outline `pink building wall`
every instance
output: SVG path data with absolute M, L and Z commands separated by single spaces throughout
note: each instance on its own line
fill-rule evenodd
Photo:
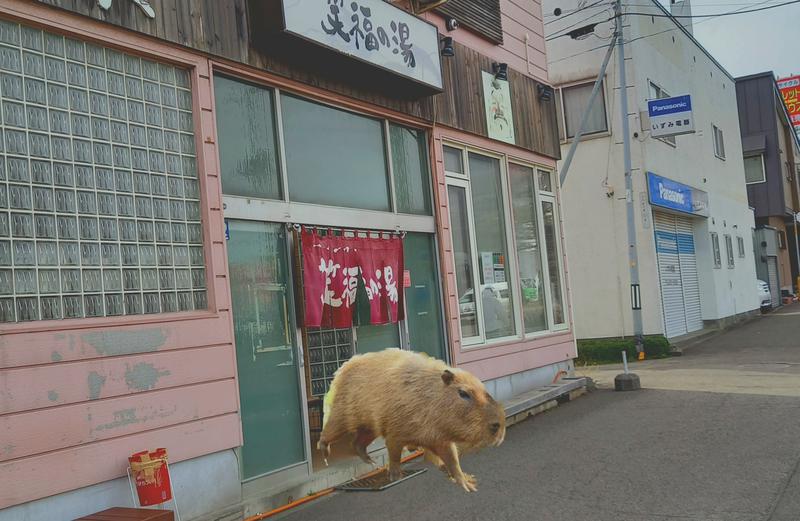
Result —
M 512 68 L 546 83 L 548 82 L 547 64 L 541 0 L 500 0 L 501 18 L 504 36 L 503 45 L 498 45 L 463 27 L 451 32 L 447 30 L 442 16 L 432 12 L 427 13 L 423 16 L 438 27 L 441 35 L 450 36 L 456 41 L 480 52 L 496 61 L 506 63 Z
M 166 447 L 173 463 L 241 445 L 241 434 L 223 224 L 209 63 L 206 59 L 91 20 L 55 10 L 36 3 L 19 0 L 4 0 L 0 5 L 0 17 L 45 27 L 50 30 L 186 67 L 192 70 L 195 123 L 201 189 L 209 310 L 170 314 L 49 321 L 3 325 L 0 329 L 0 509 L 28 501 L 125 476 L 128 455 L 141 450 Z
M 483 380 L 493 379 L 552 364 L 572 360 L 577 354 L 573 333 L 568 271 L 565 255 L 563 259 L 566 288 L 565 295 L 569 329 L 548 334 L 533 339 L 517 340 L 467 348 L 462 347 L 456 280 L 454 270 L 454 259 L 442 146 L 444 142 L 460 144 L 507 155 L 511 159 L 519 160 L 555 170 L 555 160 L 513 146 L 439 126 L 434 129 L 433 143 L 434 173 L 436 210 L 438 215 L 437 225 L 442 257 L 442 273 L 447 329 L 454 364 L 471 372 Z M 561 251 L 564 251 L 563 223 L 559 220 Z
M 463 349 L 461 342 L 459 312 L 447 199 L 447 191 L 442 153 L 442 141 L 449 141 L 496 152 L 556 171 L 556 161 L 515 146 L 473 135 L 439 125 L 435 127 L 432 155 L 434 162 L 435 190 L 438 220 L 437 224 L 442 252 L 442 272 L 448 336 L 450 340 L 452 357 L 455 364 L 472 372 L 482 379 L 493 379 L 575 358 L 577 353 L 573 335 L 568 270 L 565 256 L 564 263 L 569 329 L 527 340 L 520 340 Z M 540 81 L 548 82 L 542 9 L 541 1 L 500 0 L 504 42 L 499 46 L 464 27 L 448 32 L 443 17 L 431 12 L 424 17 L 438 26 L 440 32 L 496 61 L 507 63 L 509 67 Z M 561 252 L 565 251 L 563 224 L 559 221 Z

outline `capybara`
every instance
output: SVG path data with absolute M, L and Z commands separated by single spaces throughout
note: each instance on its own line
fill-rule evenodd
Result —
M 505 415 L 502 406 L 491 397 L 480 380 L 466 371 L 449 367 L 445 363 L 422 354 L 398 349 L 387 349 L 383 351 L 355 356 L 340 367 L 331 386 L 330 408 L 317 446 L 327 459 L 332 443 L 346 435 L 352 436 L 352 446 L 363 461 L 373 463 L 366 451 L 367 446 L 378 437 L 384 437 L 389 457 L 389 476 L 393 481 L 401 477 L 401 454 L 404 447 L 424 448 L 427 459 L 449 475 L 451 479 L 469 492 L 477 490 L 475 477 L 462 473 L 458 453 L 501 444 L 505 436 Z

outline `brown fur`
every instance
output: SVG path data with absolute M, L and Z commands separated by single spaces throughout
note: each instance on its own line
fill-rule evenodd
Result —
M 488 393 L 480 380 L 464 370 L 450 368 L 443 362 L 416 353 L 394 349 L 355 356 L 339 369 L 333 382 L 336 387 L 330 412 L 317 447 L 327 456 L 332 443 L 346 435 L 351 436 L 353 447 L 364 461 L 371 462 L 365 448 L 377 437 L 384 437 L 389 455 L 389 472 L 392 479 L 400 478 L 400 457 L 404 447 L 416 447 L 425 449 L 427 459 L 440 468 L 467 491 L 477 490 L 474 477 L 464 474 L 460 468 L 459 453 L 502 443 L 505 435 L 505 417 L 503 409 Z

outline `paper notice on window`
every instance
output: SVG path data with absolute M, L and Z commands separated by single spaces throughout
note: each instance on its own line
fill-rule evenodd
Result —
M 481 264 L 483 276 L 483 284 L 491 284 L 495 283 L 494 257 L 493 252 L 481 252 Z

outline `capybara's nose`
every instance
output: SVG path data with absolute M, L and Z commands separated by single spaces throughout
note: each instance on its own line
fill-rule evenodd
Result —
M 490 430 L 492 434 L 496 434 L 498 431 L 500 427 L 500 423 L 496 422 L 490 425 Z

